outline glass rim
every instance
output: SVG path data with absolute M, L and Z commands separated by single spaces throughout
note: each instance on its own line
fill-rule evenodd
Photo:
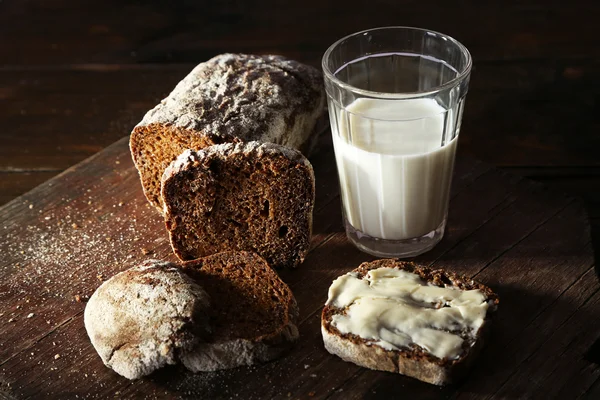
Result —
M 470 73 L 472 66 L 472 56 L 466 47 L 462 43 L 450 36 L 437 31 L 421 28 L 406 26 L 387 26 L 367 29 L 344 36 L 328 47 L 323 56 L 321 64 L 325 77 L 333 82 L 340 87 L 353 92 L 367 96 L 376 98 L 403 99 L 422 96 L 438 92 L 449 87 L 455 86 L 464 80 Z M 425 33 L 432 33 L 448 40 L 452 43 L 457 46 L 466 59 L 466 65 L 459 71 L 457 76 L 446 83 L 421 91 L 405 92 L 399 93 L 381 92 L 362 89 L 356 87 L 343 81 L 335 76 L 335 72 L 332 72 L 327 64 L 332 52 L 344 41 L 355 36 L 379 30 L 396 30 L 417 31 Z

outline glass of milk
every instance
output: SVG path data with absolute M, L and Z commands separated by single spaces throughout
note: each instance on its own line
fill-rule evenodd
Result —
M 409 257 L 418 255 L 434 247 L 443 238 L 448 212 L 449 194 L 458 139 L 472 62 L 469 52 L 462 44 L 447 35 L 422 29 L 403 27 L 385 27 L 360 32 L 340 39 L 327 50 L 322 61 L 341 195 L 344 221 L 348 238 L 361 250 L 380 257 Z

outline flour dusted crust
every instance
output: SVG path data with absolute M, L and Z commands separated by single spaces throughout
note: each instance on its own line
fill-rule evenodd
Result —
M 229 156 L 237 154 L 246 156 L 259 158 L 282 155 L 292 161 L 303 165 L 307 168 L 314 172 L 310 163 L 300 152 L 293 149 L 271 143 L 264 143 L 253 141 L 246 143 L 228 143 L 210 146 L 200 151 L 195 151 L 191 149 L 187 149 L 181 154 L 168 166 L 163 175 L 162 181 L 166 181 L 182 171 L 201 164 L 207 159 L 212 158 L 218 158 L 225 161 Z
M 309 249 L 311 236 L 315 189 L 314 172 L 310 163 L 301 153 L 293 149 L 271 143 L 249 142 L 245 143 L 227 143 L 208 147 L 199 151 L 186 150 L 167 168 L 163 176 L 161 194 L 164 206 L 163 214 L 174 253 L 182 260 L 191 260 L 224 251 L 252 251 L 265 258 L 272 267 L 295 267 L 303 261 Z
M 146 197 L 154 205 L 161 208 L 160 191 L 160 179 L 167 166 L 186 149 L 198 149 L 225 142 L 256 141 L 276 143 L 305 151 L 313 144 L 317 123 L 325 109 L 325 98 L 321 73 L 317 69 L 274 55 L 259 56 L 240 54 L 223 54 L 199 65 L 175 87 L 171 94 L 153 109 L 148 112 L 132 132 L 130 146 L 135 165 L 139 172 Z
M 138 266 L 130 269 L 116 275 L 102 284 L 91 297 L 86 307 L 84 315 L 84 323 L 92 344 L 105 364 L 119 374 L 129 379 L 136 379 L 149 374 L 164 365 L 176 363 L 180 353 L 193 348 L 196 343 L 209 332 L 208 323 L 209 298 L 205 290 L 177 268 L 175 264 L 153 260 L 149 260 Z
M 433 270 L 413 263 L 390 259 L 362 263 L 355 271 L 360 279 L 365 277 L 369 270 L 380 268 L 397 268 L 419 275 L 422 279 L 433 285 L 444 287 L 451 287 L 463 290 L 477 289 L 484 293 L 491 305 L 483 324 L 477 332 L 465 338 L 463 354 L 457 360 L 439 359 L 418 346 L 399 350 L 386 350 L 354 334 L 343 334 L 336 329 L 331 322 L 334 315 L 346 312 L 333 306 L 325 306 L 321 316 L 321 330 L 325 347 L 327 351 L 345 360 L 367 368 L 403 374 L 431 384 L 442 385 L 453 383 L 464 377 L 483 346 L 490 330 L 491 318 L 498 306 L 499 298 L 491 289 L 470 279 L 442 270 Z
M 222 54 L 200 64 L 191 71 L 160 104 L 146 114 L 138 126 L 147 126 L 153 124 L 164 124 L 199 131 L 205 131 L 210 134 L 228 141 L 231 136 L 244 141 L 259 140 L 277 143 L 296 148 L 300 147 L 303 141 L 302 133 L 295 135 L 283 135 L 282 130 L 289 126 L 285 119 L 292 120 L 303 113 L 321 113 L 324 105 L 321 98 L 322 86 L 322 76 L 318 70 L 295 61 L 272 55 L 259 56 L 240 54 Z M 310 134 L 310 129 L 303 134 Z

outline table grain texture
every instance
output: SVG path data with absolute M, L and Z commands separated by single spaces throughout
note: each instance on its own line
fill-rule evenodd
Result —
M 5 1 L 0 2 L 0 194 L 0 288 L 0 398 L 357 398 L 585 398 L 600 399 L 600 294 L 594 253 L 600 246 L 600 61 L 600 42 L 596 30 L 600 4 L 592 1 L 423 2 L 407 1 L 213 1 Z M 391 25 L 421 26 L 447 33 L 462 41 L 472 52 L 474 65 L 461 134 L 446 238 L 432 251 L 417 260 L 475 277 L 495 289 L 501 296 L 500 310 L 489 343 L 467 380 L 442 389 L 396 375 L 365 370 L 331 356 L 322 348 L 318 316 L 332 278 L 372 258 L 352 248 L 343 233 L 335 168 L 330 138 L 323 136 L 320 150 L 312 159 L 317 179 L 317 202 L 311 252 L 299 270 L 281 272 L 298 299 L 301 309 L 300 342 L 287 357 L 267 365 L 209 374 L 191 374 L 176 366 L 131 383 L 105 368 L 88 341 L 81 319 L 86 299 L 103 280 L 147 257 L 173 259 L 160 217 L 146 204 L 128 153 L 126 136 L 149 108 L 153 107 L 196 64 L 222 52 L 280 53 L 318 67 L 322 53 L 335 39 L 362 29 Z

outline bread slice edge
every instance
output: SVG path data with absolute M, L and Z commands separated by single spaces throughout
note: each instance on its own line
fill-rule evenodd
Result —
M 268 362 L 280 357 L 294 346 L 299 337 L 299 332 L 297 325 L 299 314 L 298 305 L 293 293 L 289 287 L 266 262 L 262 257 L 255 253 L 244 251 L 227 251 L 194 260 L 181 263 L 183 271 L 195 280 L 206 262 L 224 262 L 228 257 L 245 256 L 249 261 L 260 262 L 267 274 L 271 274 L 285 287 L 281 304 L 285 304 L 287 311 L 285 318 L 275 329 L 264 332 L 258 336 L 250 338 L 233 338 L 227 339 L 217 338 L 213 341 L 200 341 L 190 350 L 181 352 L 179 359 L 185 367 L 194 372 L 222 370 Z

